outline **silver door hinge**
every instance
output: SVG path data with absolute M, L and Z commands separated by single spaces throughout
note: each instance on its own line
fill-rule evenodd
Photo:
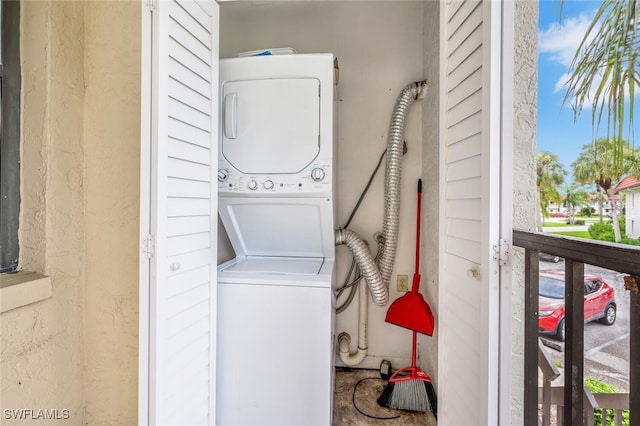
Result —
M 147 259 L 149 259 L 153 258 L 153 237 L 150 233 L 144 238 L 143 245 L 143 251 Z
M 493 245 L 493 249 L 494 253 L 493 260 L 498 262 L 500 266 L 505 266 L 509 264 L 510 258 L 510 246 L 506 240 L 500 239 L 498 244 Z

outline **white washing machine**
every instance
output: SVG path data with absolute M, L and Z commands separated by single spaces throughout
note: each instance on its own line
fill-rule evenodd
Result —
M 216 409 L 218 426 L 273 425 L 331 425 L 334 364 L 334 178 L 334 60 L 331 54 L 292 54 L 224 59 L 220 61 L 220 106 L 222 121 L 219 148 L 219 213 L 237 257 L 218 267 L 217 389 Z

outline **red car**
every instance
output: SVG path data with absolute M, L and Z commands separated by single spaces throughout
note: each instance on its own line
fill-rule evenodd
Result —
M 539 278 L 539 333 L 554 335 L 560 341 L 565 341 L 565 309 L 564 292 L 565 288 L 564 275 L 563 271 L 541 271 Z M 585 275 L 584 286 L 584 316 L 585 322 L 597 320 L 606 325 L 611 325 L 615 322 L 617 310 L 614 289 L 599 276 L 591 275 Z
M 555 212 L 550 214 L 550 216 L 554 218 L 567 218 L 570 216 L 566 213 L 560 212 Z

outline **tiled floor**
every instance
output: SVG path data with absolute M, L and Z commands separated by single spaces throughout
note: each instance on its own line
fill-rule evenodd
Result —
M 436 420 L 432 413 L 419 413 L 393 410 L 379 406 L 377 401 L 387 382 L 380 378 L 379 370 L 372 370 L 336 368 L 333 422 L 333 426 L 383 425 L 408 426 L 414 425 L 427 426 L 436 426 Z M 357 388 L 354 397 L 354 389 L 357 384 Z M 359 413 L 358 409 L 366 414 Z M 371 417 L 379 417 L 377 419 Z

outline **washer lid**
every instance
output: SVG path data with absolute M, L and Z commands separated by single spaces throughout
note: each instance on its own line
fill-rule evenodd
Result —
M 241 260 L 232 264 L 221 270 L 221 272 L 240 272 L 254 274 L 285 274 L 308 275 L 317 275 L 322 267 L 324 259 L 320 258 L 315 259 L 283 258 L 248 258 L 250 259 Z
M 253 198 L 219 197 L 218 204 L 220 217 L 237 256 L 252 256 L 306 258 L 334 258 L 335 249 L 333 218 L 333 205 L 330 198 L 267 198 L 257 197 Z
M 308 166 L 320 153 L 320 139 L 319 135 L 320 121 L 320 81 L 315 78 L 273 78 L 238 81 L 228 81 L 223 84 L 222 111 L 222 154 L 229 164 L 241 172 L 247 174 L 265 174 L 298 173 Z

